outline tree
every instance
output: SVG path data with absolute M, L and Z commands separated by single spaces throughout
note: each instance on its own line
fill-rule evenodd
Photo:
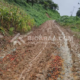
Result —
M 34 3 L 34 0 L 26 0 L 27 3 L 31 2 L 32 3 L 32 7 Z
M 29 1 L 30 0 L 26 0 L 27 4 Z
M 45 1 L 43 0 L 39 0 L 40 5 L 41 4 L 44 4 Z
M 34 0 L 32 0 L 32 7 L 34 3 Z
M 45 1 L 44 4 L 45 9 L 47 9 L 49 7 L 49 3 Z
M 57 10 L 59 9 L 58 4 L 54 4 L 56 3 L 52 4 L 54 10 L 58 9 Z
M 51 4 L 54 2 L 52 0 L 48 0 L 45 2 L 49 2 L 47 3 Z
M 27 3 L 31 2 L 33 7 L 34 3 L 38 3 L 43 5 L 45 9 L 49 9 L 47 8 L 51 9 L 55 9 L 54 10 L 58 9 L 58 5 L 56 4 L 51 0 L 26 0 Z
M 76 16 L 80 17 L 80 7 L 76 14 Z

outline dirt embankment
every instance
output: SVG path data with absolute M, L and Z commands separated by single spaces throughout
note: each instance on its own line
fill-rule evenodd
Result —
M 33 30 L 27 34 L 23 35 L 19 35 L 12 43 L 10 42 L 12 38 L 4 37 L 4 39 L 1 39 L 0 48 L 0 80 L 80 80 L 80 72 L 79 74 L 80 68 L 79 69 L 80 62 L 80 58 L 79 60 L 80 54 L 80 48 L 77 41 L 74 37 L 72 37 L 73 35 L 61 27 L 54 21 L 50 20 L 51 21 L 48 21 L 43 24 L 38 28 Z M 12 44 L 14 43 L 15 45 Z

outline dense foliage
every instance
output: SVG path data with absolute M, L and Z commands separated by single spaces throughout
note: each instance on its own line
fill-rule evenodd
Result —
M 0 30 L 3 34 L 4 33 L 8 31 L 11 35 L 14 31 L 19 32 L 26 32 L 30 30 L 32 30 L 30 29 L 34 26 L 35 22 L 34 19 L 33 19 L 28 15 L 21 9 L 20 8 L 13 5 L 11 5 L 5 2 L 5 4 L 2 0 L 0 3 Z
M 57 21 L 60 25 L 66 28 L 70 28 L 72 31 L 73 32 L 74 32 L 76 37 L 80 38 L 80 18 L 76 16 L 62 16 L 58 18 Z
M 80 9 L 79 9 L 76 14 L 76 16 L 80 17 Z
M 35 1 L 35 2 L 33 6 L 32 7 L 32 3 L 29 1 L 27 4 L 27 0 L 4 0 L 6 1 L 12 5 L 13 5 L 13 4 L 21 9 L 23 9 L 23 11 L 27 14 L 31 16 L 31 18 L 33 18 L 34 19 L 36 23 L 35 26 L 39 26 L 40 25 L 46 21 L 52 19 L 56 19 L 60 16 L 58 12 L 55 10 L 47 8 L 47 11 L 45 8 L 43 2 L 44 4 L 44 1 L 46 2 L 46 0 L 42 0 L 40 0 L 40 3 L 39 0 L 33 0 Z M 45 15 L 48 13 L 51 18 L 49 18 Z M 50 0 L 51 2 L 53 0 Z M 49 1 L 49 0 L 47 0 L 48 1 Z M 36 1 L 37 1 L 37 2 L 36 3 Z
M 54 10 L 58 9 L 58 5 L 51 0 L 5 0 L 5 1 L 19 3 L 17 4 L 21 3 L 25 5 L 25 3 L 29 3 L 27 4 L 32 3 L 32 7 L 36 2 L 36 4 L 40 4 L 44 6 L 45 9 L 54 9 Z
M 0 17 L 0 22 L 1 20 L 0 25 L 0 32 L 3 32 L 4 33 L 8 31 L 11 35 L 12 33 L 13 35 L 14 31 L 19 32 L 26 32 L 30 30 L 32 30 L 30 29 L 34 26 L 38 26 L 45 22 L 46 21 L 52 19 L 56 19 L 60 16 L 58 12 L 56 10 L 58 7 L 58 5 L 53 2 L 51 1 L 53 0 L 1 0 L 0 3 L 1 7 L 0 5 L 0 14 L 1 12 Z M 47 14 L 50 16 L 49 18 L 47 15 Z

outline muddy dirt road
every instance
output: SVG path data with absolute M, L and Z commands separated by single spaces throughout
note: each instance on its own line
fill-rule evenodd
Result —
M 29 33 L 24 35 L 20 35 L 12 42 L 10 41 L 14 38 L 8 38 L 10 39 L 8 42 L 8 40 L 5 36 L 5 38 L 0 40 L 1 41 L 4 43 L 1 43 L 0 44 L 0 76 L 0 80 L 80 80 L 80 67 L 79 69 L 80 63 L 80 45 L 78 43 L 77 38 L 76 40 L 74 36 L 73 38 L 73 34 L 64 29 L 57 24 L 54 20 L 49 20 L 51 21 L 48 21 L 43 24 L 38 28 L 34 29 L 30 32 Z M 7 40 L 4 42 L 3 42 L 3 40 Z M 6 44 L 5 44 L 6 42 L 8 43 Z

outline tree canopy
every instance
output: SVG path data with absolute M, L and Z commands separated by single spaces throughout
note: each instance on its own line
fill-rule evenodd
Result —
M 46 10 L 47 9 L 49 8 L 50 9 L 55 9 L 53 10 L 59 9 L 58 5 L 51 0 L 29 0 L 25 1 L 28 3 L 31 2 L 33 7 L 34 2 L 35 3 L 42 4 Z
M 76 14 L 76 16 L 80 17 L 80 7 Z
M 51 0 L 4 0 L 6 1 L 18 3 L 24 3 L 24 2 L 29 4 L 30 2 L 32 5 L 32 7 L 35 3 L 38 4 L 44 5 L 42 6 L 46 9 L 51 9 L 55 10 L 59 9 L 58 4 L 55 3 Z

